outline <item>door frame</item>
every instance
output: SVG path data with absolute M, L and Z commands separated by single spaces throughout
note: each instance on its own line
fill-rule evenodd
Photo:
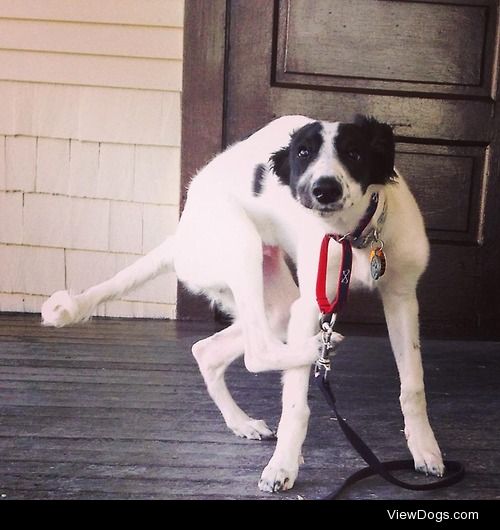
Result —
M 223 149 L 225 96 L 225 75 L 228 4 L 225 0 L 190 0 L 185 3 L 183 77 L 182 100 L 181 169 L 180 211 L 182 212 L 186 199 L 188 186 L 192 178 L 209 160 Z M 204 297 L 192 295 L 178 282 L 177 295 L 177 318 L 185 320 L 213 320 L 214 314 Z

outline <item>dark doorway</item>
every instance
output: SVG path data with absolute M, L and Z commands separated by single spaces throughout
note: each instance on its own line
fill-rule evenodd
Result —
M 500 121 L 498 109 L 499 14 L 497 0 L 349 0 L 251 0 L 190 0 L 186 5 L 182 160 L 183 192 L 192 175 L 222 148 L 281 114 L 306 114 L 319 119 L 348 120 L 357 112 L 372 115 L 393 125 L 397 140 L 397 167 L 406 177 L 422 209 L 432 246 L 431 264 L 420 285 L 421 318 L 423 335 L 489 338 L 500 338 L 500 244 L 499 187 Z M 383 314 L 377 297 L 363 293 L 352 296 L 343 321 L 358 324 L 383 324 Z M 207 306 L 180 289 L 178 311 L 180 318 L 213 318 Z

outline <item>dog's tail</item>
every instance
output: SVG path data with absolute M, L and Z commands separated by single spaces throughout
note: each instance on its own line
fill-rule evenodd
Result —
M 84 321 L 90 318 L 95 308 L 104 301 L 120 298 L 130 291 L 162 273 L 172 271 L 174 258 L 175 236 L 170 236 L 163 243 L 135 262 L 118 273 L 112 278 L 90 288 L 78 295 L 71 295 L 66 291 L 59 291 L 55 293 L 43 304 L 41 312 L 43 325 L 59 327 Z

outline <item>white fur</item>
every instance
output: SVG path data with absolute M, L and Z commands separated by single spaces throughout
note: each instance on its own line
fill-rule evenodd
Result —
M 322 218 L 300 205 L 269 167 L 261 195 L 256 197 L 252 191 L 255 166 L 267 163 L 272 153 L 287 145 L 292 132 L 313 120 L 303 116 L 285 116 L 274 121 L 247 139 L 234 145 L 216 157 L 197 174 L 190 185 L 187 202 L 177 232 L 160 246 L 111 279 L 76 296 L 61 291 L 53 295 L 42 307 L 43 324 L 61 326 L 86 320 L 100 302 L 120 296 L 163 271 L 175 269 L 179 279 L 195 292 L 202 292 L 222 304 L 234 317 L 234 323 L 227 329 L 195 344 L 193 350 L 210 395 L 220 409 L 226 423 L 239 437 L 256 438 L 271 436 L 272 432 L 263 421 L 250 418 L 233 400 L 224 381 L 224 373 L 228 365 L 242 354 L 249 371 L 283 370 L 283 411 L 277 433 L 278 441 L 273 457 L 263 472 L 259 485 L 262 490 L 273 491 L 291 489 L 297 476 L 309 415 L 307 394 L 310 366 L 318 357 L 318 311 L 315 301 L 315 281 L 320 242 L 325 232 L 344 233 L 354 228 L 366 209 L 371 192 L 377 190 L 382 198 L 375 219 L 380 215 L 381 205 L 387 200 L 387 218 L 382 232 L 389 268 L 377 284 L 371 279 L 368 263 L 369 249 L 354 250 L 352 286 L 380 290 L 401 381 L 401 405 L 405 420 L 405 432 L 417 468 L 436 474 L 444 472 L 441 455 L 427 418 L 419 344 L 418 311 L 415 289 L 417 282 L 427 263 L 429 250 L 421 214 L 403 178 L 399 177 L 397 184 L 370 187 L 364 195 L 342 167 L 338 169 L 348 201 L 344 209 Z M 334 297 L 339 258 L 337 245 L 330 245 L 328 296 Z M 340 163 L 325 151 L 317 160 L 312 177 L 323 174 L 326 166 Z M 297 263 L 300 293 L 283 259 L 283 250 Z M 334 139 L 336 124 L 325 124 L 325 133 Z M 277 246 L 280 250 L 263 251 L 263 245 Z

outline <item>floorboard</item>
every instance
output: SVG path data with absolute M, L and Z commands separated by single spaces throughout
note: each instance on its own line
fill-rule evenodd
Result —
M 60 329 L 40 327 L 38 315 L 0 314 L 0 499 L 320 499 L 350 474 L 363 465 L 337 427 L 315 386 L 310 387 L 311 423 L 304 449 L 305 462 L 294 490 L 280 494 L 266 494 L 259 491 L 256 483 L 274 448 L 274 441 L 261 442 L 239 439 L 227 430 L 221 417 L 208 396 L 190 350 L 191 344 L 215 330 L 211 324 L 151 320 L 95 319 L 84 325 Z M 447 458 L 464 461 L 468 474 L 461 484 L 442 490 L 423 493 L 402 490 L 373 478 L 345 493 L 347 499 L 500 499 L 500 344 L 488 342 L 423 341 L 429 411 L 436 435 Z M 398 380 L 387 337 L 347 337 L 334 363 L 339 408 L 382 459 L 408 458 L 398 400 Z M 254 417 L 262 418 L 275 428 L 280 414 L 280 374 L 249 374 L 239 361 L 228 370 L 228 384 L 236 400 Z

